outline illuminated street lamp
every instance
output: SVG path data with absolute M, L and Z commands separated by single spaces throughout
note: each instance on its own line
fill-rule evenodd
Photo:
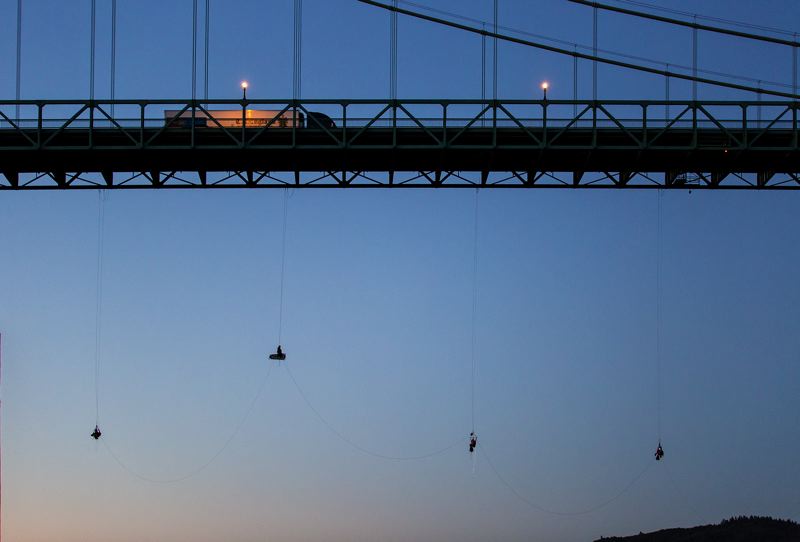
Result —
M 543 100 L 546 100 L 547 98 L 547 91 L 549 87 L 549 83 L 546 81 L 545 81 L 541 83 L 541 88 L 543 92 Z
M 245 100 L 247 99 L 246 95 L 247 89 L 249 85 L 247 81 L 242 81 L 241 84 L 241 86 L 243 94 L 243 100 Z

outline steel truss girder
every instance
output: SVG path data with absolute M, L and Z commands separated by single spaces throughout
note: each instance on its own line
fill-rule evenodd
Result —
M 282 186 L 276 175 L 292 173 L 291 186 L 471 186 L 454 172 L 476 172 L 478 186 L 554 187 L 610 186 L 624 188 L 702 186 L 708 188 L 793 188 L 800 168 L 798 102 L 571 101 L 377 100 L 236 100 L 188 101 L 184 100 L 34 101 L 0 101 L 0 189 L 53 188 L 153 188 L 243 186 L 249 187 Z M 281 129 L 273 119 L 258 127 L 229 128 L 211 117 L 205 128 L 195 121 L 223 108 L 238 110 L 265 109 L 307 120 Z M 173 128 L 165 123 L 164 109 L 173 109 L 189 115 L 189 127 Z M 419 172 L 417 182 L 397 180 L 394 172 Z M 568 172 L 568 178 L 549 183 L 548 171 Z M 660 172 L 657 182 L 641 182 L 644 172 Z M 324 112 L 336 126 L 322 124 L 313 112 Z M 491 179 L 507 171 L 510 179 L 499 184 Z M 235 172 L 232 178 L 220 182 L 219 171 Z M 384 172 L 388 175 L 369 176 L 363 172 Z M 20 106 L 19 120 L 10 114 Z M 585 172 L 601 172 L 600 179 Z M 130 171 L 147 173 L 131 176 Z

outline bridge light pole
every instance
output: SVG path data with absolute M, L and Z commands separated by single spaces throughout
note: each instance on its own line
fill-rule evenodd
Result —
M 247 89 L 249 85 L 247 81 L 242 81 L 241 84 L 241 86 L 243 94 L 243 100 L 245 100 L 247 99 L 246 95 Z
M 545 81 L 541 83 L 541 88 L 543 92 L 543 100 L 547 101 L 547 91 L 549 87 L 549 82 Z

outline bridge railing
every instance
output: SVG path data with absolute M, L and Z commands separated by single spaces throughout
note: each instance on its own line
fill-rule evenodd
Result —
M 144 127 L 156 128 L 164 125 L 166 110 L 177 110 L 199 118 L 217 110 L 318 111 L 330 117 L 338 127 L 413 127 L 421 124 L 433 128 L 470 126 L 474 128 L 524 126 L 536 127 L 593 126 L 623 126 L 634 129 L 646 127 L 720 125 L 733 129 L 750 129 L 771 126 L 791 127 L 797 125 L 800 102 L 784 101 L 637 101 L 615 100 L 593 101 L 577 100 L 508 100 L 492 101 L 470 100 L 246 100 L 219 100 L 197 101 L 168 99 L 164 100 L 20 100 L 0 100 L 0 127 L 8 129 L 23 128 L 100 128 L 118 125 L 129 128 Z

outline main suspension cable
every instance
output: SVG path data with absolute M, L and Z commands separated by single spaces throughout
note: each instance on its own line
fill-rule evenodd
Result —
M 714 26 L 700 24 L 695 21 L 693 22 L 685 21 L 610 5 L 590 0 L 566 0 L 572 3 L 578 4 L 594 8 L 657 21 L 679 26 L 716 33 L 729 35 L 741 38 L 783 45 L 796 48 L 800 46 L 799 42 L 757 34 L 748 33 Z M 697 15 L 692 15 L 696 19 Z
M 284 365 L 298 393 L 311 411 L 313 412 L 320 422 L 324 425 L 339 439 L 361 453 L 381 459 L 399 461 L 419 460 L 429 458 L 446 452 L 464 443 L 464 438 L 460 438 L 452 443 L 444 447 L 434 451 L 418 455 L 406 456 L 396 456 L 388 455 L 373 451 L 362 446 L 347 437 L 328 421 L 311 402 L 295 378 L 288 363 Z
M 664 6 L 636 0 L 616 0 L 617 3 L 622 3 L 646 8 L 667 13 L 703 20 L 735 26 L 760 30 L 773 33 L 787 35 L 791 36 L 796 35 L 795 31 L 766 26 L 735 20 L 716 17 L 670 8 Z
M 587 45 L 531 32 L 508 26 L 498 25 L 499 30 L 519 35 L 526 36 L 566 46 L 576 53 L 578 49 L 591 52 L 595 55 L 599 53 L 616 57 L 643 62 L 667 68 L 671 66 L 691 73 L 694 67 L 665 61 L 598 47 L 595 52 L 594 45 Z M 408 0 L 398 0 L 398 3 L 432 13 L 437 13 L 454 19 L 480 25 L 485 32 L 487 21 L 436 8 Z M 755 83 L 760 81 L 756 78 L 697 67 L 697 73 L 705 74 L 730 79 Z M 792 89 L 793 93 L 797 93 L 792 84 L 774 81 L 761 80 L 762 83 L 777 87 Z
M 652 463 L 648 462 L 645 467 L 634 476 L 620 491 L 609 498 L 589 508 L 575 511 L 559 511 L 550 509 L 542 506 L 526 497 L 513 486 L 499 471 L 494 465 L 486 451 L 485 443 L 483 441 L 478 446 L 478 450 L 498 480 L 518 499 L 527 505 L 531 508 L 544 513 L 556 516 L 571 517 L 585 515 L 595 512 L 613 503 L 625 495 L 645 474 L 651 468 Z
M 509 42 L 545 50 L 559 54 L 607 64 L 631 70 L 667 77 L 667 76 L 689 81 L 695 81 L 704 84 L 749 92 L 758 93 L 759 89 L 754 87 L 683 74 L 620 61 L 599 56 L 572 51 L 529 40 L 492 32 L 401 8 L 397 8 L 374 0 L 356 0 L 359 2 L 379 8 L 389 10 L 394 10 L 402 14 L 437 24 L 499 39 Z M 762 94 L 791 99 L 800 99 L 800 95 L 793 93 L 761 89 Z
M 168 478 L 156 478 L 144 475 L 124 462 L 108 443 L 108 436 L 106 435 L 102 442 L 108 452 L 116 463 L 124 470 L 134 477 L 146 482 L 154 484 L 170 484 L 182 482 L 199 474 L 207 468 L 217 459 L 221 456 L 238 434 L 253 411 L 264 390 L 271 371 L 271 364 L 265 373 L 261 383 L 255 395 L 241 418 L 227 438 L 217 450 L 211 455 L 209 459 L 187 473 L 178 477 Z

